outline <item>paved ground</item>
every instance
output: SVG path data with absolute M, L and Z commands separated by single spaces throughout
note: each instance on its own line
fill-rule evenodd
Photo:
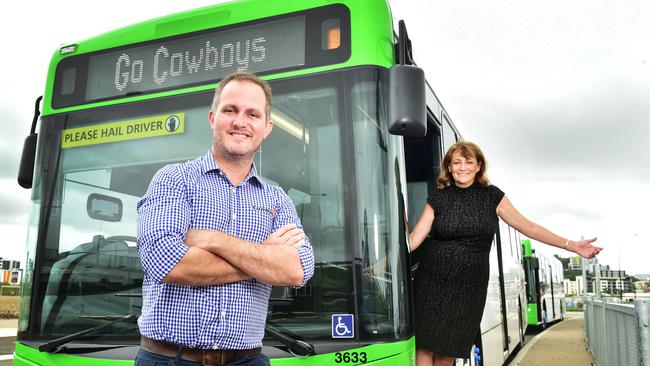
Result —
M 18 322 L 18 319 L 0 319 L 0 366 L 12 366 L 13 364 L 12 359 L 4 359 L 13 353 L 15 345 L 14 344 L 16 338 L 15 334 Z
M 568 314 L 567 318 L 563 321 L 538 334 L 536 337 L 529 341 L 510 364 L 512 366 L 590 366 L 594 361 L 593 357 L 587 349 L 587 344 L 584 335 L 584 319 L 581 313 L 579 314 Z
M 15 330 L 17 327 L 18 323 L 18 319 L 0 319 L 0 337 L 13 336 L 15 335 Z

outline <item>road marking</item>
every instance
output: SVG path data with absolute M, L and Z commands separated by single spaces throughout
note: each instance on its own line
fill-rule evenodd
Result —
M 8 354 L 10 355 L 0 355 L 0 360 L 9 360 L 13 359 L 13 354 Z

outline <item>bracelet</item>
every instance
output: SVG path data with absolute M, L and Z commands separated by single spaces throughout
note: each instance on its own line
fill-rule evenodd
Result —
M 569 242 L 571 240 L 567 239 L 564 245 L 564 249 L 567 250 L 568 250 Z

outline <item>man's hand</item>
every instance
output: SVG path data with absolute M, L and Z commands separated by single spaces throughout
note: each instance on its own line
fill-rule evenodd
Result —
M 262 244 L 271 245 L 288 245 L 297 248 L 303 246 L 305 243 L 305 235 L 303 230 L 299 228 L 294 224 L 287 224 L 271 234 L 269 236 Z

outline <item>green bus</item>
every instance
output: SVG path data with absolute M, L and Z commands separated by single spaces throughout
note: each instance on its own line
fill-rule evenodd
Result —
M 565 309 L 564 302 L 565 298 L 564 289 L 564 273 L 562 264 L 557 258 L 537 252 L 528 238 L 521 241 L 524 256 L 523 260 L 526 282 L 526 295 L 528 307 L 527 312 L 527 317 L 528 325 L 545 327 L 550 323 L 564 319 Z
M 320 365 L 341 364 L 414 365 L 415 355 L 411 293 L 411 261 L 407 247 L 408 204 L 420 209 L 435 178 L 442 151 L 459 139 L 459 134 L 419 68 L 414 65 L 410 43 L 403 21 L 395 26 L 387 1 L 347 0 L 274 1 L 252 0 L 219 4 L 139 23 L 57 49 L 51 60 L 43 97 L 37 99 L 30 135 L 26 138 L 18 179 L 20 186 L 32 189 L 26 263 L 13 365 L 131 365 L 140 345 L 137 318 L 142 309 L 142 270 L 136 247 L 136 202 L 144 193 L 154 173 L 164 165 L 193 159 L 207 152 L 211 141 L 207 115 L 214 87 L 227 74 L 239 69 L 254 72 L 270 82 L 274 91 L 272 119 L 276 127 L 255 158 L 258 173 L 269 182 L 281 186 L 292 199 L 313 246 L 317 262 L 315 274 L 304 288 L 274 287 L 270 300 L 264 349 L 274 365 Z M 334 322 L 344 316 L 353 322 L 343 333 Z

